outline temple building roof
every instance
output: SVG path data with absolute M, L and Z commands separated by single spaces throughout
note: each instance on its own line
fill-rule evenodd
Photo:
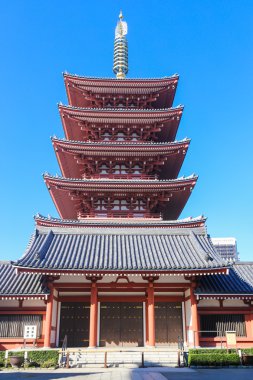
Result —
M 36 229 L 25 255 L 13 265 L 19 268 L 25 268 L 45 273 L 50 272 L 57 273 L 62 271 L 73 272 L 125 272 L 139 272 L 143 273 L 152 271 L 161 272 L 177 271 L 184 273 L 188 271 L 218 270 L 226 267 L 226 263 L 218 255 L 204 227 L 200 228 L 184 229 L 177 228 L 165 229 L 155 228 L 151 229 L 141 228 L 136 233 L 126 228 L 68 228 L 54 228 L 42 227 L 37 225 Z
M 64 227 L 86 228 L 90 227 L 117 228 L 127 227 L 130 228 L 160 228 L 158 229 L 165 228 L 163 229 L 172 228 L 189 228 L 204 227 L 205 225 L 206 218 L 202 216 L 192 218 L 192 217 L 176 220 L 166 220 L 150 218 L 144 219 L 135 218 L 127 219 L 122 218 L 118 219 L 107 219 L 107 220 L 96 218 L 73 220 L 54 218 L 50 216 L 46 217 L 39 214 L 35 216 L 36 225 L 40 226 L 49 227 L 59 227 L 66 228 Z
M 16 296 L 20 297 L 21 296 L 26 297 L 43 298 L 49 293 L 49 289 L 43 284 L 43 276 L 40 274 L 21 273 L 17 275 L 16 270 L 12 265 L 10 261 L 0 261 L 0 299 L 8 296 L 12 298 Z
M 151 99 L 154 107 L 158 108 L 171 107 L 173 102 L 179 78 L 180 77 L 176 74 L 170 77 L 151 79 L 132 79 L 98 78 L 81 76 L 64 73 L 64 78 L 69 104 L 84 107 L 90 106 L 93 99 L 97 102 L 97 106 L 103 97 L 113 96 L 138 97 L 140 98 L 144 96 L 147 99 Z
M 214 278 L 211 276 L 202 277 L 199 282 L 198 286 L 195 293 L 203 298 L 205 297 L 212 296 L 215 294 L 223 295 L 224 296 L 234 294 L 240 295 L 249 294 L 253 295 L 253 262 L 241 262 L 239 263 L 235 263 L 232 268 L 229 269 L 229 276 L 218 275 Z

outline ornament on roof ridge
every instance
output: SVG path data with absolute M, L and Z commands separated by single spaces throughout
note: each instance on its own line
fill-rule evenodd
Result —
M 128 30 L 127 23 L 123 20 L 123 16 L 122 11 L 120 11 L 119 18 L 119 20 L 115 29 L 114 50 L 114 54 L 113 71 L 116 75 L 117 80 L 118 79 L 123 79 L 125 78 L 127 73 L 128 73 L 128 43 L 126 37 Z

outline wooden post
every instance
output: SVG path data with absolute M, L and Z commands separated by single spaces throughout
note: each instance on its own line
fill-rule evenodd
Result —
M 149 337 L 148 332 L 149 334 L 148 321 L 148 300 L 146 297 L 145 308 L 145 322 L 146 338 L 146 345 L 149 345 Z
M 247 338 L 251 339 L 252 341 L 253 337 L 253 315 L 252 313 L 250 314 L 245 314 L 245 320 L 246 330 L 246 334 Z
M 107 368 L 107 351 L 105 351 L 104 356 L 104 368 Z
M 69 369 L 70 365 L 70 360 L 69 362 L 70 356 L 69 358 L 70 354 L 69 351 L 67 351 L 66 356 L 66 368 Z
M 45 329 L 44 328 L 45 333 L 44 338 L 44 348 L 50 348 L 51 346 L 51 326 L 52 320 L 53 302 L 53 297 L 54 289 L 52 283 L 49 283 L 48 286 L 50 290 L 50 294 L 48 300 L 47 299 L 46 310 Z
M 199 346 L 199 326 L 198 319 L 197 302 L 195 294 L 194 295 L 195 284 L 192 284 L 190 288 L 190 294 L 191 306 L 192 324 L 192 329 L 194 336 L 193 334 L 194 346 L 200 347 Z
M 97 327 L 98 307 L 98 297 L 97 286 L 95 281 L 92 282 L 91 290 L 91 294 L 90 311 L 90 321 L 89 340 L 89 347 L 94 349 L 97 345 Z
M 155 346 L 155 313 L 154 294 L 154 289 L 153 282 L 149 282 L 148 289 L 147 288 L 148 298 L 148 338 L 149 346 Z

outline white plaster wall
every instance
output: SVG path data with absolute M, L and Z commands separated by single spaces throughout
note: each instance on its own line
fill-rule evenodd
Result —
M 52 317 L 52 321 L 51 325 L 54 327 L 56 327 L 57 321 L 57 315 L 58 303 L 54 298 L 53 300 Z M 54 294 L 53 292 L 54 297 L 58 298 L 58 292 L 55 288 L 54 290 Z
M 64 282 L 65 283 L 89 283 L 90 285 L 90 281 L 86 279 L 85 275 L 74 275 L 61 275 L 59 280 L 54 281 L 56 284 Z M 183 283 L 190 284 L 190 282 L 186 280 L 185 280 L 183 275 L 161 275 L 157 281 L 155 282 L 158 283 Z M 142 279 L 142 275 L 138 274 L 129 274 L 128 277 L 130 282 L 135 281 L 133 282 L 142 283 L 147 283 L 147 281 Z M 116 275 L 111 274 L 103 277 L 103 279 L 98 283 L 106 283 L 115 282 L 118 276 Z M 121 283 L 126 283 L 127 281 L 123 279 L 118 281 Z
M 198 307 L 218 307 L 220 306 L 219 301 L 220 300 L 208 299 L 201 299 L 203 300 L 199 300 Z
M 61 302 L 58 302 L 58 313 L 57 324 L 56 339 L 56 347 L 59 347 L 59 341 L 60 327 L 60 323 L 61 307 Z
M 174 291 L 170 292 L 171 291 L 167 292 L 163 292 L 155 291 L 155 296 L 181 296 L 181 298 L 184 294 L 184 292 L 172 292 Z
M 63 291 L 65 292 L 60 291 L 59 294 L 59 296 L 90 296 L 90 292 L 74 292 L 68 291 L 70 292 Z
M 1 309 L 1 308 L 14 307 L 19 307 L 19 301 L 17 300 L 0 300 L 0 311 Z
M 52 327 L 56 327 L 57 325 L 57 317 L 58 305 L 58 301 L 54 299 L 53 298 L 52 315 L 52 320 L 51 325 Z M 56 344 L 57 331 L 55 330 L 51 330 L 50 343 L 52 344 Z M 55 288 L 53 293 L 54 297 L 58 298 L 58 292 Z
M 191 307 L 191 303 L 190 299 L 186 301 L 185 302 L 185 311 L 186 321 L 186 325 L 187 327 L 192 325 L 192 320 Z
M 187 289 L 185 292 L 185 297 L 189 297 L 190 295 L 190 289 Z
M 193 335 L 193 331 L 190 329 L 192 326 L 192 318 L 191 305 L 191 301 L 189 298 L 186 302 L 185 300 L 185 309 L 186 325 L 186 329 L 188 345 L 192 345 L 194 341 Z
M 24 300 L 23 303 L 23 307 L 42 307 L 46 308 L 46 303 L 45 305 L 44 300 L 39 300 L 40 299 L 36 300 Z
M 56 331 L 51 331 L 50 343 L 53 344 L 55 343 L 56 337 Z
M 224 300 L 223 302 L 223 306 L 226 307 L 244 307 L 246 306 L 243 301 L 244 300 L 234 299 L 227 299 L 229 300 Z

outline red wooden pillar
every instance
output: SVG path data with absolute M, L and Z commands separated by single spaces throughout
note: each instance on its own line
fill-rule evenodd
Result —
M 89 340 L 89 347 L 93 348 L 97 346 L 97 332 L 98 304 L 98 298 L 97 285 L 95 281 L 92 282 L 91 291 L 90 311 L 90 321 Z
M 145 308 L 145 325 L 146 341 L 146 345 L 149 345 L 149 338 L 148 331 L 149 333 L 148 324 L 148 300 L 146 297 Z
M 47 299 L 46 310 L 45 326 L 44 331 L 44 347 L 46 348 L 50 348 L 51 344 L 50 340 L 51 338 L 51 327 L 52 319 L 53 305 L 54 289 L 52 285 L 52 284 L 49 283 L 48 286 L 50 290 L 50 294 L 48 300 Z
M 192 330 L 194 335 L 193 336 L 194 342 L 197 347 L 199 346 L 199 328 L 198 317 L 197 302 L 195 294 L 194 295 L 195 284 L 192 284 L 190 288 L 191 309 L 192 321 Z
M 253 339 L 253 315 L 252 313 L 250 314 L 246 314 L 245 317 L 246 332 L 247 338 L 251 339 L 252 341 Z
M 149 282 L 148 288 L 147 290 L 148 318 L 148 342 L 149 346 L 155 346 L 155 313 L 154 294 L 154 289 L 153 282 Z

